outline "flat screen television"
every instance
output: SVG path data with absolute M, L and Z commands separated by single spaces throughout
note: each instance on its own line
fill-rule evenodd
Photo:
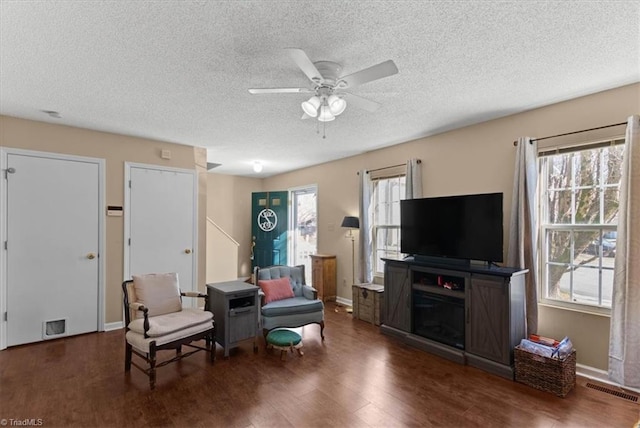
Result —
M 402 200 L 400 205 L 401 209 L 401 253 L 417 256 L 442 257 L 454 259 L 503 262 L 503 193 L 497 193 L 467 195 L 416 199 Z

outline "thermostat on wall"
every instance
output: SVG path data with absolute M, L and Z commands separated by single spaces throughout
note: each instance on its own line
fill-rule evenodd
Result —
M 123 207 L 121 206 L 108 206 L 107 209 L 107 216 L 123 216 Z

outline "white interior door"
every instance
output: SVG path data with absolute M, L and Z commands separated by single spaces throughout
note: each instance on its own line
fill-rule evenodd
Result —
M 183 291 L 196 289 L 196 223 L 195 219 L 196 209 L 196 176 L 194 171 L 171 169 L 142 165 L 127 164 L 129 184 L 126 189 L 125 224 L 125 280 L 135 274 L 177 272 L 180 286 Z
M 96 331 L 100 328 L 99 307 L 100 262 L 99 264 L 101 209 L 101 161 L 33 152 L 28 154 L 6 153 L 6 170 L 6 232 L 6 328 L 7 346 L 36 342 L 44 339 Z

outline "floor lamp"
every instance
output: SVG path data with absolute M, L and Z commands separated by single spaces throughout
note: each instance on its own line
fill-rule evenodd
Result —
M 355 237 L 353 233 L 353 229 L 359 229 L 359 218 L 352 216 L 345 216 L 342 222 L 341 227 L 348 229 L 348 233 L 347 237 L 351 239 L 352 249 L 352 255 L 351 259 L 352 265 L 352 280 L 351 285 L 355 285 Z

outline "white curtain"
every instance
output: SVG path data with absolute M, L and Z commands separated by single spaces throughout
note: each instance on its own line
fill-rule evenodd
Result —
M 423 197 L 422 186 L 422 180 L 421 161 L 418 159 L 409 159 L 406 164 L 405 199 L 415 199 Z
M 518 140 L 517 146 L 511 212 L 509 243 L 507 258 L 507 265 L 511 267 L 517 267 L 530 270 L 525 276 L 525 308 L 527 327 L 527 334 L 537 333 L 538 323 L 537 292 L 537 240 L 538 236 L 537 199 L 538 168 L 537 163 L 537 144 L 528 137 L 523 137 Z
M 359 266 L 358 281 L 361 283 L 371 283 L 373 279 L 372 254 L 372 211 L 371 207 L 372 183 L 368 170 L 361 170 L 359 173 L 359 194 L 360 198 L 359 215 L 360 229 L 359 252 Z
M 619 384 L 631 387 L 640 387 L 640 115 L 629 116 L 627 125 L 621 179 L 614 276 L 610 330 L 609 357 L 609 378 Z

